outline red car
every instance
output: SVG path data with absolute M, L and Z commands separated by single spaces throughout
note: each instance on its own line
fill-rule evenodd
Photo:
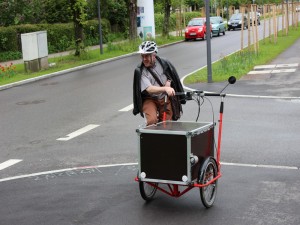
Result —
M 185 40 L 187 41 L 191 39 L 195 40 L 199 38 L 202 38 L 204 41 L 206 38 L 206 18 L 193 18 L 193 19 L 189 21 L 188 25 L 185 30 Z M 210 35 L 212 39 L 212 27 L 210 24 L 211 35 Z

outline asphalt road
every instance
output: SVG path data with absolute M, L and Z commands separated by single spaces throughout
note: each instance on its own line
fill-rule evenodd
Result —
M 230 95 L 225 100 L 224 129 L 221 160 L 223 176 L 220 180 L 217 199 L 214 206 L 207 210 L 201 205 L 199 191 L 195 189 L 178 199 L 168 197 L 161 193 L 157 193 L 156 200 L 146 205 L 139 195 L 138 185 L 134 180 L 137 169 L 137 136 L 134 130 L 144 121 L 139 116 L 135 117 L 128 111 L 119 111 L 132 103 L 132 82 L 133 70 L 140 59 L 138 55 L 134 55 L 97 66 L 0 91 L 0 127 L 0 163 L 12 159 L 20 159 L 21 161 L 0 171 L 0 198 L 3 205 L 0 209 L 1 220 L 0 224 L 172 224 L 288 224 L 295 225 L 300 223 L 299 209 L 300 203 L 299 175 L 300 157 L 298 152 L 300 142 L 298 136 L 300 129 L 298 116 L 300 107 L 299 68 L 293 73 L 280 73 L 266 78 L 241 80 L 226 90 Z M 183 76 L 205 65 L 206 61 L 205 41 L 179 43 L 159 50 L 159 54 L 170 59 Z M 212 39 L 212 54 L 213 61 L 240 48 L 235 43 L 239 43 L 240 31 L 227 32 L 225 36 Z M 295 45 L 271 63 L 299 63 L 299 40 Z M 183 121 L 196 119 L 197 105 L 193 102 L 189 102 L 184 108 Z M 190 88 L 212 91 L 221 90 L 225 83 L 194 84 Z M 206 100 L 202 108 L 199 121 L 212 121 L 210 102 Z M 72 138 L 73 133 L 94 124 L 94 128 Z M 217 118 L 219 99 L 214 97 L 211 101 Z M 104 167 L 100 165 L 119 164 L 123 165 Z M 252 95 L 239 97 L 235 95 Z
M 122 112 L 118 111 L 132 103 L 132 84 L 133 70 L 141 59 L 137 54 L 118 60 L 66 74 L 62 76 L 58 76 L 19 86 L 2 91 L 0 98 L 1 127 L 6 127 L 0 131 L 1 154 L 3 161 L 11 159 L 22 159 L 24 162 L 7 169 L 1 171 L 1 177 L 5 177 L 50 170 L 86 165 L 95 165 L 113 163 L 136 162 L 136 152 L 131 147 L 136 145 L 132 136 L 136 127 L 145 121 L 139 116 L 134 117 L 130 112 Z M 172 63 L 178 68 L 178 72 L 183 76 L 192 72 L 206 64 L 206 43 L 202 41 L 195 42 L 183 42 L 159 50 L 160 56 L 169 58 Z M 212 51 L 215 59 L 238 49 L 238 46 L 224 43 L 230 42 L 234 39 L 238 40 L 240 32 L 228 32 L 225 36 L 212 39 Z M 69 141 L 56 141 L 61 138 L 91 124 L 99 125 L 99 127 L 88 132 L 89 135 L 82 135 Z M 121 145 L 115 140 L 122 141 Z

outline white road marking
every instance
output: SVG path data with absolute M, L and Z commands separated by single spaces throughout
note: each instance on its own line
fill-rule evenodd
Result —
M 279 64 L 263 65 L 255 66 L 254 69 L 255 70 L 267 69 L 280 68 L 294 67 L 298 67 L 299 64 L 297 63 L 294 63 L 290 64 Z
M 59 173 L 67 171 L 77 170 L 82 169 L 86 169 L 91 168 L 89 169 L 96 168 L 103 168 L 119 166 L 128 166 L 137 165 L 137 163 L 125 163 L 121 164 L 114 164 L 104 165 L 92 166 L 78 167 L 63 169 L 59 170 L 55 170 L 42 172 L 30 174 L 22 175 L 0 179 L 0 183 L 6 181 L 14 180 L 19 179 L 25 178 L 38 176 L 43 175 L 51 174 L 55 173 Z
M 285 96 L 287 97 L 283 96 L 268 96 L 252 95 L 244 95 L 230 94 L 226 94 L 226 96 L 236 97 L 241 98 L 254 98 L 269 99 L 277 99 L 292 100 L 296 100 L 300 99 L 300 97 L 293 97 Z
M 272 70 L 257 70 L 248 72 L 249 75 L 254 74 L 266 74 L 273 73 L 271 74 L 278 73 L 291 73 L 296 71 L 296 69 L 276 69 Z
M 132 110 L 133 108 L 133 104 L 130 105 L 125 107 L 119 110 L 120 111 L 126 112 Z
M 0 164 L 0 170 L 2 170 L 13 165 L 22 161 L 21 159 L 12 159 L 8 160 Z
M 48 171 L 30 174 L 23 175 L 11 177 L 0 179 L 0 183 L 2 182 L 19 179 L 44 175 L 56 173 L 60 173 L 62 172 L 75 170 L 84 169 L 91 168 L 89 169 L 96 168 L 104 168 L 120 166 L 129 166 L 138 165 L 138 163 L 123 163 L 121 164 L 113 164 L 103 165 L 93 166 L 77 167 L 64 169 L 58 170 Z M 269 165 L 249 164 L 235 163 L 231 163 L 221 162 L 222 165 L 235 166 L 254 167 L 262 168 L 279 169 L 295 170 L 299 170 L 299 168 L 297 167 L 283 166 Z
M 271 69 L 276 67 L 275 63 L 274 65 L 263 65 L 255 66 L 254 69 L 255 70 L 267 69 Z
M 221 162 L 222 165 L 236 166 L 247 167 L 255 167 L 262 168 L 279 169 L 283 169 L 296 170 L 300 169 L 298 167 L 286 166 L 271 165 L 255 164 L 247 164 L 237 163 L 233 163 Z
M 276 68 L 290 67 L 298 67 L 299 64 L 297 63 L 293 63 L 291 64 L 276 64 Z
M 252 75 L 250 74 L 267 74 L 272 73 L 273 70 L 254 70 L 256 71 L 251 71 L 246 74 Z
M 89 131 L 101 125 L 89 124 L 91 125 L 88 125 L 76 131 L 69 134 L 65 137 L 59 138 L 56 140 L 63 141 L 67 141 L 72 139 Z
M 291 73 L 296 71 L 296 69 L 278 69 L 276 70 L 272 70 L 271 74 L 272 73 Z

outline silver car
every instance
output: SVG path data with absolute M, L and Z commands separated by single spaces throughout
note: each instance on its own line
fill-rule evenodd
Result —
M 241 29 L 242 27 L 242 21 L 244 22 L 243 26 L 245 30 L 246 29 L 248 28 L 247 18 L 245 14 L 243 20 L 242 19 L 242 14 L 240 13 L 235 13 L 237 14 L 233 14 L 228 22 L 228 31 L 237 29 L 237 28 Z
M 212 26 L 212 32 L 214 36 L 220 36 L 220 32 L 221 33 L 224 35 L 225 35 L 225 31 L 226 29 L 225 24 L 222 17 L 218 16 L 213 16 L 215 17 L 210 17 L 210 21 Z

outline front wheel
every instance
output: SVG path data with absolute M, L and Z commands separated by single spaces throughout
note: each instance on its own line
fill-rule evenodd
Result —
M 153 198 L 157 190 L 157 187 L 155 187 L 151 185 L 146 182 L 139 181 L 139 186 L 141 197 L 146 201 L 151 201 Z M 156 182 L 155 185 L 158 185 Z
M 199 180 L 201 184 L 206 184 L 217 176 L 217 166 L 215 160 L 212 158 L 208 158 L 203 164 L 203 165 L 199 174 Z M 204 187 L 200 188 L 200 192 L 201 200 L 203 204 L 206 208 L 208 208 L 212 207 L 216 197 L 217 191 L 217 180 L 212 183 Z

